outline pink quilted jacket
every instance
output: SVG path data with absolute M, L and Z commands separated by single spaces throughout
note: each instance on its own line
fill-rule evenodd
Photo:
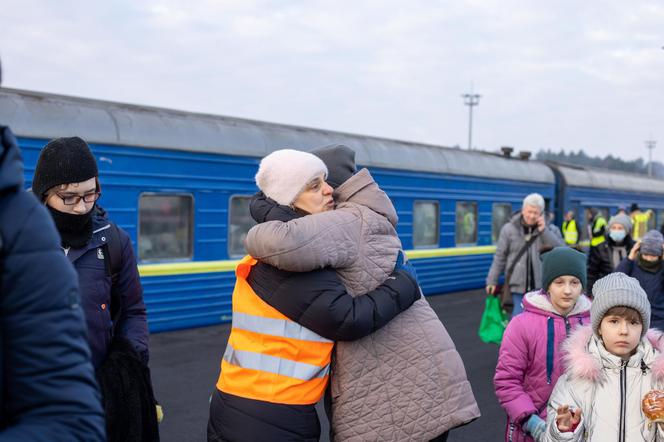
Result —
M 521 428 L 520 422 L 535 412 L 546 421 L 547 401 L 555 385 L 563 370 L 560 345 L 574 327 L 590 323 L 590 301 L 584 294 L 580 297 L 571 313 L 566 317 L 560 316 L 554 309 L 546 292 L 537 291 L 526 294 L 523 301 L 524 311 L 510 321 L 503 337 L 494 379 L 495 392 L 501 405 L 507 413 L 507 424 L 505 434 L 505 441 L 530 441 L 534 440 Z

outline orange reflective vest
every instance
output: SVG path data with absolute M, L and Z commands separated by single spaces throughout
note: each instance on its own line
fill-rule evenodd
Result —
M 227 347 L 221 362 L 221 371 L 217 384 L 219 391 L 246 398 L 280 404 L 306 405 L 317 403 L 323 395 L 329 379 L 330 365 L 334 342 L 319 335 L 286 317 L 261 299 L 254 291 L 246 280 L 252 267 L 258 262 L 250 256 L 245 256 L 236 267 L 236 283 L 232 297 L 232 325 Z

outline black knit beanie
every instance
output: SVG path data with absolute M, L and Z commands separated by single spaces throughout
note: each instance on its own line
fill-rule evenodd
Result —
M 39 156 L 33 179 L 32 186 L 33 192 L 42 202 L 47 191 L 57 185 L 82 182 L 98 176 L 98 171 L 96 161 L 87 143 L 79 137 L 69 137 L 67 138 L 58 138 L 51 141 L 43 148 Z
M 543 255 L 542 260 L 542 288 L 547 291 L 550 284 L 557 278 L 561 276 L 575 276 L 580 280 L 584 290 L 587 285 L 587 267 L 585 254 L 568 247 L 557 247 Z
M 356 173 L 355 158 L 355 152 L 350 148 L 344 145 L 334 144 L 309 151 L 323 161 L 327 167 L 328 171 L 326 182 L 335 189 Z

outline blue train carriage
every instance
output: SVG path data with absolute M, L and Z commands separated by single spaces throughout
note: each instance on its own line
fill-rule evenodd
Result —
M 248 212 L 249 199 L 256 190 L 253 178 L 260 159 L 271 151 L 286 147 L 306 150 L 331 143 L 344 143 L 356 150 L 358 165 L 369 167 L 380 185 L 391 196 L 400 217 L 398 232 L 409 257 L 415 262 L 426 295 L 482 287 L 501 227 L 520 206 L 525 193 L 538 191 L 555 207 L 555 185 L 552 170 L 541 163 L 510 159 L 483 153 L 285 125 L 16 90 L 0 90 L 0 121 L 12 127 L 24 152 L 26 181 L 30 183 L 40 149 L 53 137 L 79 135 L 89 142 L 99 164 L 103 195 L 100 201 L 116 222 L 130 234 L 139 261 L 151 332 L 215 324 L 230 321 L 235 262 L 244 254 L 243 239 L 253 223 Z
M 550 164 L 556 175 L 557 191 L 559 198 L 559 209 L 558 218 L 561 223 L 564 211 L 574 210 L 579 228 L 581 244 L 585 247 L 589 247 L 589 228 L 587 220 L 591 208 L 597 209 L 607 220 L 622 207 L 629 213 L 629 209 L 632 203 L 637 203 L 643 212 L 649 209 L 652 213 L 649 219 L 649 229 L 659 228 L 664 221 L 664 180 L 652 178 L 643 175 L 626 173 L 613 170 Z

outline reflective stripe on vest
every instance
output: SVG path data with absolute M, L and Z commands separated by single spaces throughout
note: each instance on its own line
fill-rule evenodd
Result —
M 306 381 L 317 378 L 322 378 L 328 376 L 330 368 L 329 364 L 324 367 L 293 361 L 286 359 L 253 352 L 236 350 L 229 344 L 226 349 L 223 359 L 228 363 L 248 369 L 259 370 L 290 377 Z
M 564 239 L 567 245 L 575 245 L 578 241 L 578 232 L 575 220 L 573 218 L 572 220 L 563 222 L 562 231 L 563 229 Z
M 236 283 L 233 295 L 233 315 L 231 331 L 225 353 L 221 362 L 221 372 L 216 388 L 226 393 L 242 397 L 274 403 L 299 405 L 314 404 L 322 397 L 328 382 L 331 358 L 334 342 L 321 336 L 291 320 L 262 300 L 253 290 L 246 279 L 256 260 L 248 256 L 241 260 L 236 269 Z

